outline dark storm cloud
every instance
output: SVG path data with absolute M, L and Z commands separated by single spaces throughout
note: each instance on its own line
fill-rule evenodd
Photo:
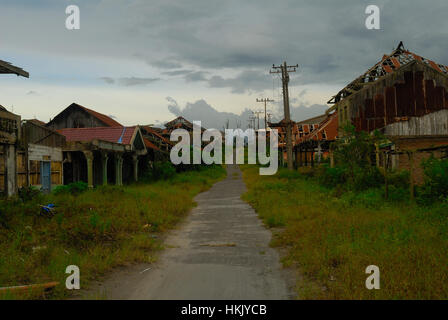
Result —
M 243 93 L 247 90 L 252 90 L 257 92 L 261 91 L 265 89 L 272 88 L 272 82 L 271 77 L 267 74 L 260 71 L 247 70 L 240 73 L 237 76 L 229 78 L 224 78 L 220 76 L 214 76 L 209 79 L 208 83 L 210 87 L 215 88 L 231 88 L 232 93 Z
M 195 71 L 197 72 L 192 72 L 185 75 L 185 80 L 188 82 L 202 81 L 206 81 L 207 80 L 205 76 L 206 74 L 206 72 L 200 71 Z
M 448 64 L 448 18 L 448 0 L 377 0 L 373 2 L 362 0 L 330 1 L 285 0 L 229 1 L 197 0 L 193 1 L 139 0 L 77 1 L 81 11 L 81 30 L 69 33 L 61 26 L 61 5 L 57 5 L 53 11 L 46 7 L 45 11 L 30 7 L 29 15 L 25 13 L 29 1 L 16 0 L 0 12 L 0 27 L 6 31 L 11 24 L 16 27 L 13 35 L 6 33 L 2 39 L 2 44 L 21 49 L 46 51 L 58 56 L 85 55 L 102 60 L 104 56 L 124 59 L 137 59 L 159 70 L 171 70 L 190 69 L 197 73 L 185 73 L 187 81 L 206 81 L 212 87 L 230 88 L 232 92 L 241 93 L 246 90 L 259 91 L 270 84 L 263 85 L 271 65 L 286 61 L 291 64 L 300 64 L 299 72 L 291 77 L 291 85 L 324 83 L 343 84 L 349 82 L 380 60 L 383 54 L 390 53 L 402 40 L 407 48 L 423 56 L 443 64 Z M 366 30 L 365 25 L 365 7 L 370 4 L 377 4 L 381 10 L 381 30 Z M 231 69 L 238 76 L 224 77 L 220 70 Z M 212 70 L 209 77 L 198 73 Z M 16 3 L 19 10 L 10 12 Z M 22 24 L 14 24 L 18 18 Z
M 162 74 L 172 76 L 184 75 L 188 74 L 192 72 L 191 70 L 173 70 L 175 71 L 170 71 L 162 72 Z

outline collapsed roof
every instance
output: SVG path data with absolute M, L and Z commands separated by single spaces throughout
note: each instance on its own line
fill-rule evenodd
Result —
M 403 44 L 401 41 L 397 48 L 389 55 L 384 55 L 381 61 L 376 64 L 362 75 L 353 81 L 340 91 L 328 101 L 329 104 L 333 104 L 337 103 L 343 99 L 360 90 L 367 84 L 375 82 L 385 76 L 394 72 L 401 67 L 414 61 L 418 61 L 425 64 L 439 72 L 448 75 L 448 66 L 438 64 L 431 60 L 422 57 L 405 49 Z

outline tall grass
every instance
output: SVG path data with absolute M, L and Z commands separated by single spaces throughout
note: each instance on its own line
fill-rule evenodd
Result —
M 23 202 L 17 199 L 5 200 L 0 202 L 0 287 L 31 284 L 53 281 L 61 282 L 51 297 L 60 298 L 67 296 L 69 291 L 65 289 L 65 270 L 68 265 L 76 265 L 80 268 L 81 278 L 81 286 L 85 287 L 92 280 L 104 274 L 113 267 L 138 262 L 153 262 L 155 252 L 161 248 L 160 235 L 175 225 L 194 205 L 193 196 L 207 189 L 216 181 L 225 175 L 224 169 L 218 165 L 204 170 L 181 173 L 167 180 L 161 180 L 151 184 L 137 184 L 124 187 L 108 186 L 101 187 L 76 195 L 61 192 L 47 196 L 39 196 L 35 200 Z M 57 213 L 52 217 L 42 217 L 39 213 L 41 209 L 39 204 L 55 203 Z M 5 298 L 26 298 L 30 296 L 6 296 Z
M 358 193 L 346 193 L 339 197 L 312 179 L 308 179 L 296 172 L 290 173 L 281 168 L 276 176 L 259 176 L 257 167 L 243 166 L 243 175 L 249 191 L 242 197 L 253 206 L 268 227 L 282 227 L 272 241 L 272 245 L 287 248 L 283 263 L 287 265 L 295 265 L 304 276 L 297 283 L 297 293 L 300 298 L 325 299 L 448 299 L 448 202 L 442 202 L 429 207 L 420 207 L 407 201 L 397 202 L 385 202 L 380 189 L 372 189 Z M 368 265 L 377 265 L 380 270 L 381 290 L 368 290 L 365 286 L 366 277 L 365 270 Z

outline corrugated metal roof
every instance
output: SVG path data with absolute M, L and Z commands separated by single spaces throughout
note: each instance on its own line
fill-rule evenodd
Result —
M 19 75 L 24 77 L 29 78 L 29 73 L 25 71 L 21 68 L 15 66 L 8 62 L 1 60 L 0 61 L 0 74 L 16 74 L 18 77 Z
M 99 140 L 128 145 L 132 143 L 132 138 L 137 129 L 136 125 L 131 127 L 104 127 L 82 128 L 70 128 L 55 130 L 65 136 L 68 142 L 88 142 L 94 140 Z

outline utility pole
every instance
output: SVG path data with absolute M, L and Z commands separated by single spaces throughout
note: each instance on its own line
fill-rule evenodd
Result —
M 287 157 L 287 161 L 288 169 L 292 171 L 293 169 L 293 161 L 292 138 L 292 129 L 290 116 L 289 99 L 288 82 L 289 84 L 289 72 L 295 72 L 299 65 L 291 66 L 287 66 L 286 61 L 281 65 L 277 66 L 273 65 L 270 74 L 281 73 L 282 77 L 283 91 L 284 113 L 284 119 L 286 123 L 286 139 Z
M 254 115 L 255 115 L 258 122 L 258 131 L 260 128 L 260 114 L 264 113 L 261 111 L 252 111 Z
M 264 113 L 265 117 L 264 118 L 265 126 L 265 130 L 267 130 L 267 111 L 266 106 L 267 102 L 273 102 L 275 101 L 268 98 L 260 99 L 257 98 L 256 101 L 259 102 L 264 102 Z
M 247 120 L 249 123 L 249 128 L 256 130 L 255 129 L 255 117 L 251 117 Z

